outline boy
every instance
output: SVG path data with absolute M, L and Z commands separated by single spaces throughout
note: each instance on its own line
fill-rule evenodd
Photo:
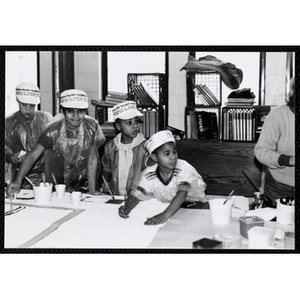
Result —
M 36 146 L 27 156 L 21 165 L 16 180 L 8 186 L 8 193 L 10 196 L 19 191 L 21 182 L 40 155 L 45 151 L 45 167 L 46 181 L 53 182 L 52 173 L 55 176 L 57 183 L 65 183 L 68 192 L 81 189 L 87 190 L 90 194 L 101 194 L 96 189 L 97 175 L 100 165 L 98 150 L 99 147 L 104 144 L 105 140 L 102 130 L 96 120 L 85 115 L 88 107 L 88 98 L 85 92 L 80 90 L 73 89 L 64 91 L 61 95 L 60 104 L 61 104 L 63 117 L 48 125 L 38 141 Z
M 121 132 L 112 140 L 105 145 L 104 154 L 102 158 L 103 175 L 110 188 L 111 192 L 116 195 L 129 195 L 134 186 L 141 171 L 145 168 L 145 164 L 147 153 L 145 146 L 146 139 L 144 138 L 143 134 L 139 133 L 139 128 L 141 121 L 139 118 L 143 114 L 137 110 L 136 102 L 132 101 L 125 101 L 125 102 L 118 104 L 113 107 L 113 116 L 116 129 Z M 102 187 L 103 192 L 108 193 L 108 188 L 103 182 Z
M 147 200 L 155 198 L 162 202 L 171 204 L 161 213 L 146 220 L 145 225 L 155 225 L 165 223 L 170 217 L 176 213 L 184 201 L 198 201 L 207 202 L 205 195 L 205 191 L 206 185 L 202 178 L 194 168 L 184 160 L 179 160 L 178 157 L 175 140 L 171 131 L 165 129 L 153 135 L 147 142 L 145 146 L 149 152 L 151 158 L 156 164 L 145 169 L 140 176 L 140 179 L 135 190 L 127 200 L 124 206 L 119 207 L 119 215 L 126 219 L 131 210 L 137 205 L 140 200 Z
M 32 83 L 25 82 L 16 86 L 16 99 L 19 106 L 19 110 L 5 119 L 5 161 L 9 169 L 9 174 L 7 174 L 7 179 L 8 183 L 16 177 L 17 170 L 27 155 L 35 146 L 39 138 L 46 127 L 53 118 L 50 113 L 41 111 L 36 111 L 36 107 L 40 102 L 40 92 L 38 87 Z M 42 179 L 42 174 L 44 171 L 44 156 L 41 156 L 36 162 L 27 175 L 29 179 L 37 185 Z M 25 179 L 22 183 L 22 188 L 30 188 L 29 184 Z

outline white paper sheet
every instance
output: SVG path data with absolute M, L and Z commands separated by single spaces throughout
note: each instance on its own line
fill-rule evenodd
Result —
M 72 211 L 70 210 L 60 210 L 48 208 L 40 208 L 25 206 L 26 208 L 19 212 L 5 217 L 4 232 L 4 248 L 14 248 L 19 247 L 33 238 L 48 228 L 54 222 L 67 215 Z M 14 208 L 18 207 L 15 204 Z
M 118 209 L 120 205 L 116 204 L 108 204 L 104 203 L 96 204 L 85 203 L 86 211 L 61 225 L 61 227 L 46 238 L 35 244 L 33 248 L 126 248 L 130 249 L 135 248 L 144 248 L 149 245 L 157 232 L 163 225 L 149 226 L 143 225 L 147 217 L 151 217 L 163 211 L 168 206 L 154 199 L 139 203 L 131 213 L 128 219 L 121 218 L 118 214 Z

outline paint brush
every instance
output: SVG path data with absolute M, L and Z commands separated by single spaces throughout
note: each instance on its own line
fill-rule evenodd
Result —
M 223 203 L 223 205 L 226 204 L 226 203 L 230 198 L 234 192 L 234 191 L 233 189 L 227 198 Z
M 51 173 L 53 180 L 55 184 L 56 186 L 57 184 L 56 179 L 53 173 Z
M 29 182 L 32 187 L 33 187 L 37 186 L 26 176 L 23 177 Z M 18 167 L 16 170 L 19 171 Z
M 107 182 L 104 176 L 102 174 L 102 178 L 105 185 L 113 199 L 114 201 L 115 199 L 115 198 L 111 191 Z

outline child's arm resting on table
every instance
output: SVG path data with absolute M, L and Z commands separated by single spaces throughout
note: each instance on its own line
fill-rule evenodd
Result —
M 139 202 L 139 200 L 135 197 L 133 195 L 129 195 L 125 202 L 125 205 L 121 206 L 119 209 L 119 213 L 120 217 L 124 218 L 128 218 L 131 211 Z
M 147 218 L 147 221 L 143 224 L 148 225 L 156 225 L 164 223 L 173 215 L 177 212 L 180 207 L 185 200 L 188 193 L 187 191 L 178 191 L 176 195 L 173 199 L 169 206 L 161 213 L 150 218 Z

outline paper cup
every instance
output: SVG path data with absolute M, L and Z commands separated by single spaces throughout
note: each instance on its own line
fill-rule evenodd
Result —
M 78 206 L 80 204 L 81 198 L 81 192 L 72 192 L 70 196 L 71 196 L 71 200 L 73 205 L 76 206 Z
M 56 193 L 58 198 L 63 198 L 65 193 L 66 187 L 66 185 L 64 184 L 57 184 L 56 186 L 55 184 Z
M 53 186 L 51 182 L 48 186 L 44 186 L 44 185 L 37 187 L 38 186 L 33 187 L 35 202 L 39 204 L 47 204 L 51 202 L 52 194 L 52 188 Z
M 209 205 L 211 214 L 211 222 L 216 225 L 228 225 L 230 222 L 231 213 L 232 211 L 233 201 L 234 200 L 230 199 L 225 203 L 227 204 L 223 204 L 226 199 L 222 198 L 218 198 L 214 199 L 210 199 L 209 201 Z
M 276 219 L 279 224 L 287 225 L 292 224 L 294 224 L 294 219 L 295 209 L 295 205 L 291 206 L 280 203 L 280 199 L 278 199 L 276 200 L 277 204 L 277 215 Z

